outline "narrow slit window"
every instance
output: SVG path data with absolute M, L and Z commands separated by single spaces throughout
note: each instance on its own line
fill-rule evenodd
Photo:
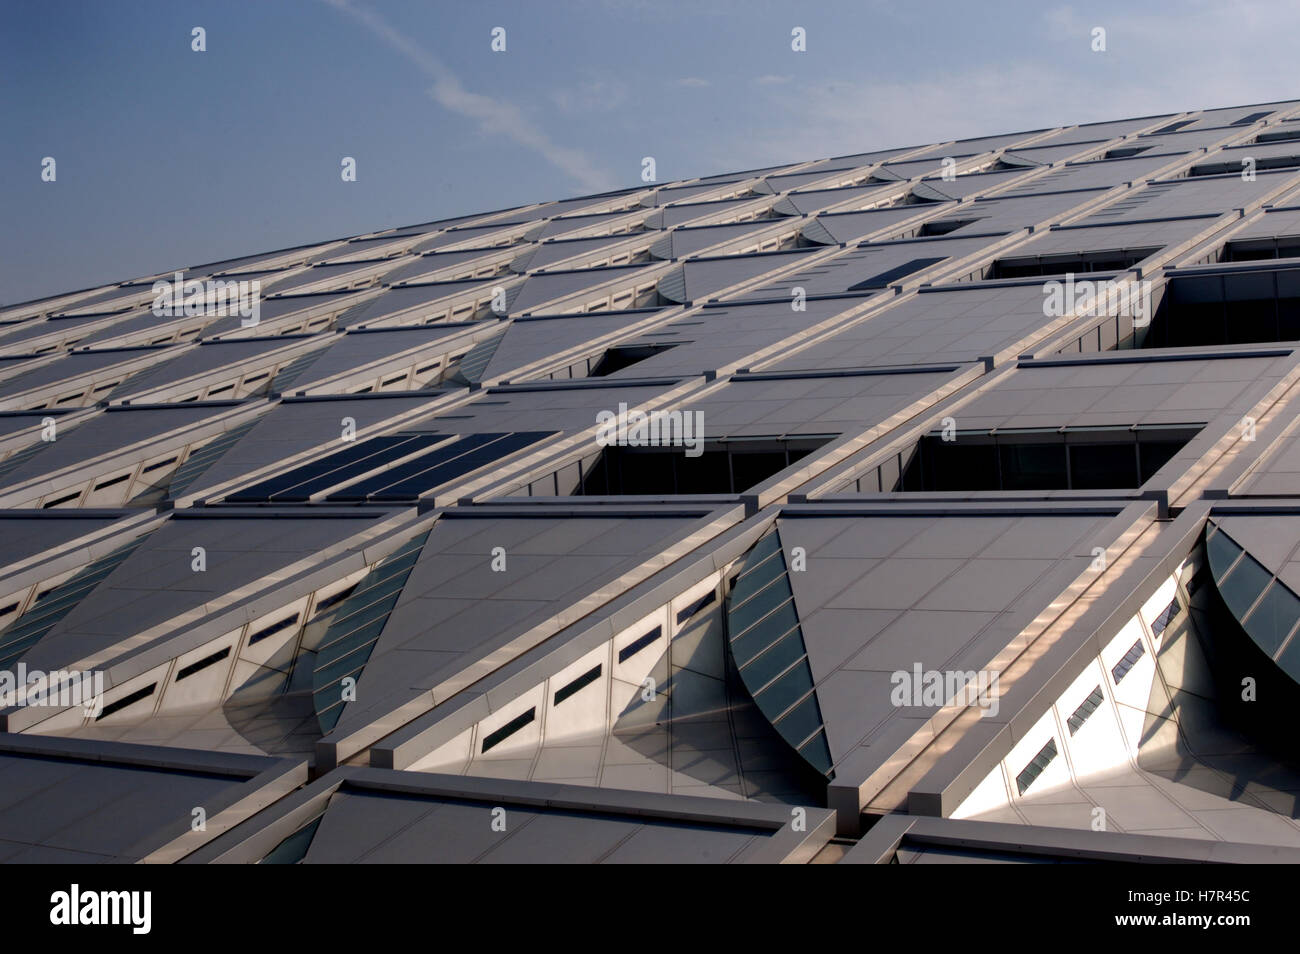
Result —
M 483 738 L 481 749 L 481 753 L 485 753 L 499 744 L 535 720 L 536 712 L 535 706 Z
M 299 616 L 297 614 L 272 624 L 252 634 L 249 639 L 248 644 L 252 645 L 297 623 Z
M 150 696 L 154 693 L 157 684 L 155 683 L 124 696 L 112 703 L 105 706 L 96 719 L 96 722 L 108 717 Z
M 1102 703 L 1104 698 L 1101 687 L 1097 686 L 1082 702 L 1067 719 L 1067 723 L 1071 736 L 1077 733 L 1084 724 Z
M 1043 747 L 1025 768 L 1019 774 L 1016 779 L 1018 792 L 1020 796 L 1024 794 L 1059 753 L 1054 737 Z
M 676 616 L 676 620 L 679 625 L 685 622 L 701 610 L 710 605 L 716 600 L 716 591 L 710 591 L 690 605 L 680 610 Z
M 658 640 L 663 632 L 661 627 L 657 626 L 652 630 L 620 650 L 618 658 L 620 663 L 624 662 Z
M 600 678 L 603 665 L 599 664 L 571 681 L 555 692 L 553 704 L 557 706 L 571 697 L 587 686 L 595 682 Z
M 1146 652 L 1140 638 L 1111 670 L 1114 682 L 1117 686 Z
M 182 668 L 178 672 L 175 681 L 179 681 L 195 674 L 227 658 L 231 654 L 228 646 L 220 650 Z

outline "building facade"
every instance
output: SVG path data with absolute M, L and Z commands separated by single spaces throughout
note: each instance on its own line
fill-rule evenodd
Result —
M 1300 762 L 1284 717 L 1300 694 L 1300 102 L 1111 121 L 816 160 L 468 216 L 177 270 L 0 309 L 0 861 L 320 862 L 419 861 L 917 862 L 1027 860 L 1300 860 Z

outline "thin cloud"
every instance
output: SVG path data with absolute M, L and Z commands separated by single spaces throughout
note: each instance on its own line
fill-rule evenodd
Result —
M 551 92 L 550 97 L 552 101 L 561 112 L 573 115 L 582 115 L 594 112 L 608 112 L 618 109 L 628 101 L 628 87 L 621 79 L 609 76 L 594 76 L 572 87 L 560 88 Z
M 586 188 L 596 192 L 615 188 L 617 183 L 609 173 L 593 164 L 585 153 L 556 143 L 512 104 L 465 89 L 457 76 L 439 59 L 402 34 L 376 13 L 363 7 L 354 6 L 346 0 L 323 0 L 336 9 L 351 16 L 404 57 L 434 82 L 427 94 L 444 109 L 477 121 L 482 132 L 503 136 L 537 153 Z
M 709 81 L 700 77 L 688 76 L 677 80 L 676 85 L 687 88 L 706 88 L 712 85 Z
M 788 75 L 765 74 L 754 79 L 755 85 L 781 85 L 789 82 L 793 78 Z
M 1083 13 L 1064 5 L 1043 10 L 1039 24 L 1042 47 L 1023 51 L 1019 59 L 893 79 L 849 75 L 822 82 L 800 80 L 766 90 L 763 101 L 765 121 L 716 141 L 704 169 L 711 172 L 1040 128 L 1297 98 L 1298 88 L 1289 48 L 1300 25 L 1300 6 L 1284 10 L 1251 0 L 1227 13 L 1217 4 L 1194 0 L 1177 17 L 1145 12 Z M 1214 73 L 1188 71 L 1186 51 L 1203 47 L 1207 36 L 1214 36 Z M 1108 53 L 1091 51 L 1092 27 L 1106 28 Z

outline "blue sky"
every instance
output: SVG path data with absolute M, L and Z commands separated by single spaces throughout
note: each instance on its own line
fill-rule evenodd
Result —
M 414 2 L 391 0 L 281 0 L 234 2 L 44 0 L 4 5 L 0 20 L 0 302 L 9 303 L 225 258 L 473 212 L 639 184 L 642 156 L 655 156 L 660 181 L 882 148 L 1071 123 L 1300 97 L 1294 47 L 1300 4 L 1262 2 L 929 4 L 846 2 L 579 0 L 570 3 Z M 357 159 L 358 181 L 344 184 L 339 175 L 342 156 Z M 1107 29 L 1106 53 L 1089 48 L 1094 26 Z M 794 25 L 807 31 L 807 52 L 789 48 Z M 207 52 L 191 51 L 191 29 L 206 29 Z M 506 28 L 506 52 L 491 52 L 491 30 Z M 57 161 L 57 181 L 41 182 L 41 159 Z

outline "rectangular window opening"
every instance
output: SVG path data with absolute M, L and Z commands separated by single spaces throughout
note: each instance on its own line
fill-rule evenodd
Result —
M 1103 702 L 1104 696 L 1101 687 L 1097 686 L 1074 711 L 1067 720 L 1067 723 L 1071 736 L 1075 735 L 1083 725 Z
M 1114 682 L 1117 686 L 1126 676 L 1146 652 L 1139 638 L 1115 666 L 1111 670 Z
M 534 706 L 482 739 L 481 753 L 485 753 L 499 744 L 535 720 L 536 710 Z
M 104 481 L 95 485 L 94 490 L 99 491 L 124 482 L 130 479 L 131 473 L 126 473 Z
M 944 236 L 973 224 L 980 220 L 975 218 L 960 218 L 956 219 L 942 219 L 924 223 L 916 233 L 917 237 L 933 237 Z
M 1262 133 L 1255 138 L 1254 142 L 1256 144 L 1300 140 L 1300 127 L 1294 127 Z
M 1054 255 L 1006 258 L 997 260 L 990 266 L 986 279 L 991 280 L 1098 272 L 1122 272 L 1131 268 L 1160 249 L 1158 247 L 1089 252 L 1067 255 Z
M 1017 777 L 1017 786 L 1019 794 L 1023 795 L 1059 753 L 1054 737 L 1043 748 Z
M 881 272 L 869 278 L 850 286 L 847 291 L 879 290 L 887 287 L 892 283 L 914 273 L 930 267 L 946 260 L 945 256 L 917 258 Z
M 553 704 L 557 706 L 573 696 L 582 689 L 598 680 L 602 672 L 602 665 L 598 663 L 595 667 L 579 676 L 555 692 Z
M 1258 171 L 1300 168 L 1300 152 L 1288 155 L 1251 157 L 1252 162 L 1244 162 L 1245 156 L 1234 156 L 1230 158 L 1220 158 L 1193 166 L 1187 173 L 1188 177 L 1214 176 L 1241 172 L 1246 169 L 1251 168 Z
M 1226 242 L 1218 258 L 1222 262 L 1236 262 L 1294 258 L 1300 257 L 1300 236 L 1278 236 L 1269 238 L 1241 240 Z
M 1132 342 L 1128 347 L 1149 348 L 1201 347 L 1256 343 L 1300 341 L 1300 270 L 1281 266 L 1269 269 L 1227 270 L 1217 274 L 1176 277 L 1169 282 L 1151 316 L 1149 327 L 1129 336 Z M 1278 238 L 1261 242 L 1247 241 L 1226 244 L 1223 254 L 1233 260 L 1300 256 L 1300 238 Z M 1125 347 L 1123 335 L 1119 347 Z
M 618 346 L 607 349 L 588 374 L 589 377 L 600 377 L 609 376 L 628 367 L 632 366 L 653 356 L 676 347 L 679 343 L 666 343 L 664 344 L 649 344 Z
M 896 492 L 1042 491 L 1096 489 L 1135 489 L 1142 486 L 1202 429 L 1199 425 L 1140 428 L 1118 428 L 1082 431 L 1060 430 L 958 434 L 946 442 L 941 434 L 926 434 L 915 446 L 900 475 L 891 483 L 881 483 L 882 488 Z M 893 460 L 881 466 L 880 479 L 887 479 L 883 468 L 895 466 Z
M 830 441 L 830 437 L 747 439 L 713 442 L 705 441 L 701 453 L 689 457 L 684 446 L 643 447 L 619 445 L 605 447 L 591 466 L 584 466 L 580 480 L 574 475 L 576 486 L 559 488 L 561 494 L 582 496 L 625 495 L 667 496 L 693 494 L 738 494 L 764 482 Z
M 1181 611 L 1181 606 L 1178 598 L 1176 594 L 1169 604 L 1155 619 L 1151 625 L 1153 636 L 1160 637 L 1165 630 Z
M 147 465 L 143 469 L 142 473 L 149 473 L 177 462 L 178 456 L 173 456 L 162 461 Z
M 247 645 L 252 645 L 297 623 L 299 618 L 298 614 L 294 614 L 293 616 L 283 619 L 264 628 L 250 635 Z
M 635 640 L 619 651 L 618 658 L 619 664 L 623 663 L 661 638 L 663 628 L 657 625 L 653 630 Z
M 226 647 L 221 650 L 201 659 L 182 668 L 178 671 L 175 681 L 179 681 L 195 674 L 221 661 L 230 655 L 231 647 Z
M 1143 146 L 1137 145 L 1117 147 L 1106 152 L 1104 156 L 1105 159 L 1113 159 L 1128 158 L 1146 151 L 1154 147 L 1149 145 Z
M 96 722 L 106 718 L 150 696 L 154 693 L 157 684 L 155 683 L 133 692 L 105 706 L 97 717 Z
M 702 609 L 712 604 L 716 599 L 716 591 L 710 591 L 690 605 L 680 610 L 676 616 L 676 620 L 679 625 L 688 620 Z

